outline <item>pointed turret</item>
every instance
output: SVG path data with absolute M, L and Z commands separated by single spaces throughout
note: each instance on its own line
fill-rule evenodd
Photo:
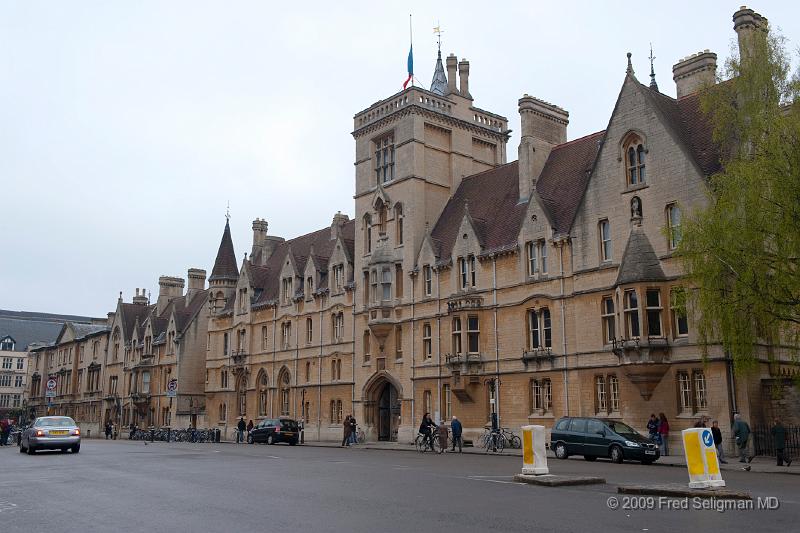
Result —
M 238 267 L 233 244 L 230 232 L 229 221 L 226 220 L 226 224 L 216 258 L 209 281 L 213 285 L 220 284 L 219 282 L 231 281 L 235 283 L 238 279 L 239 269 Z
M 430 91 L 441 96 L 445 96 L 449 93 L 448 88 L 448 82 L 441 56 L 441 50 L 439 50 L 432 82 L 430 87 Z

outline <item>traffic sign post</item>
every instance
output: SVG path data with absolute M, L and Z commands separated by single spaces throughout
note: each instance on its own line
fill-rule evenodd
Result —
M 178 384 L 177 379 L 173 378 L 168 382 L 167 387 L 167 397 L 176 397 L 177 393 Z
M 56 396 L 56 392 L 57 382 L 55 378 L 49 378 L 46 384 L 46 391 L 45 398 L 52 398 Z
M 721 475 L 718 457 L 711 430 L 707 428 L 691 428 L 682 431 L 682 436 L 689 478 L 689 488 L 707 488 L 724 487 L 725 483 Z

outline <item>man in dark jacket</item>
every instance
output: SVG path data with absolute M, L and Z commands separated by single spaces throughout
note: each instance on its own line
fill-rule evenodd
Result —
M 433 430 L 439 427 L 433 422 L 430 413 L 426 412 L 423 417 L 419 429 L 419 433 L 423 434 L 428 441 L 431 449 L 434 450 L 433 437 L 434 435 Z
M 771 433 L 773 438 L 773 442 L 776 453 L 777 461 L 777 466 L 783 466 L 784 459 L 788 468 L 792 462 L 791 458 L 785 457 L 785 428 L 779 419 L 775 419 L 775 424 L 771 429 Z
M 237 425 L 237 443 L 244 443 L 244 433 L 246 429 L 247 425 L 242 416 Z
M 713 439 L 719 460 L 720 463 L 726 464 L 727 462 L 725 459 L 722 435 L 721 431 L 718 425 L 718 420 L 713 420 L 711 430 L 712 431 Z
M 462 453 L 463 440 L 462 437 L 463 428 L 461 422 L 453 415 L 451 424 L 452 440 L 452 451 L 455 451 L 457 444 L 459 453 Z
M 739 462 L 748 463 L 752 461 L 753 457 L 747 455 L 749 437 L 751 432 L 749 425 L 745 421 L 741 419 L 741 415 L 737 413 L 734 417 L 733 431 L 739 451 L 740 458 Z

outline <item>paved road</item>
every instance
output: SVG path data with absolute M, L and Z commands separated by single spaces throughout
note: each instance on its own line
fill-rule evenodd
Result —
M 782 506 L 777 510 L 724 511 L 637 511 L 608 510 L 607 499 L 616 495 L 617 483 L 686 483 L 684 469 L 633 464 L 616 465 L 606 462 L 550 461 L 552 473 L 601 475 L 608 480 L 608 485 L 568 488 L 546 488 L 513 483 L 512 477 L 520 468 L 520 458 L 447 454 L 439 456 L 395 451 L 255 445 L 117 442 L 84 440 L 80 455 L 41 452 L 32 457 L 17 453 L 16 448 L 0 448 L 0 528 L 4 532 L 47 530 L 54 531 L 314 531 L 353 532 L 372 531 L 501 532 L 522 531 L 760 531 L 792 531 L 800 519 L 800 481 L 797 476 L 735 472 L 725 475 L 730 489 L 748 490 L 755 496 L 777 496 Z

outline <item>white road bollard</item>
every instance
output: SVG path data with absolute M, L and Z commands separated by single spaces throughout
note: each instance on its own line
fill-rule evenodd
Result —
M 522 474 L 527 475 L 541 475 L 549 473 L 547 462 L 545 443 L 546 437 L 545 427 L 540 425 L 529 425 L 521 427 L 522 433 L 523 463 Z
M 725 483 L 720 473 L 719 462 L 711 430 L 707 428 L 691 428 L 682 431 L 683 444 L 689 476 L 689 488 L 704 488 L 725 487 Z

